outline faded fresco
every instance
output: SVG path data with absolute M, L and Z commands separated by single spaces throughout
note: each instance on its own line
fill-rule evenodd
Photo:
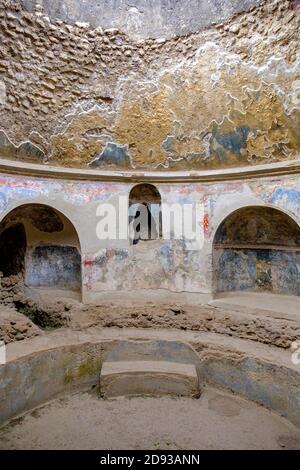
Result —
M 74 228 L 64 216 L 47 204 L 22 203 L 7 214 L 0 222 L 0 246 L 1 250 L 0 267 L 1 274 L 6 278 L 19 279 L 21 275 L 26 287 L 56 287 L 60 289 L 81 290 L 81 255 L 78 246 L 78 237 Z
M 223 247 L 242 247 L 243 245 L 272 246 L 300 247 L 300 230 L 298 224 L 284 213 L 275 209 L 267 207 L 253 207 L 240 209 L 233 213 L 222 223 L 217 232 L 214 239 L 214 244 Z
M 237 210 L 222 223 L 217 232 L 214 241 L 213 263 L 214 269 L 214 288 L 216 292 L 237 291 L 241 290 L 280 293 L 295 295 L 300 295 L 300 227 L 295 221 L 280 211 L 266 207 L 257 207 Z
M 0 9 L 2 19 L 0 61 L 0 155 L 5 158 L 74 167 L 108 169 L 196 170 L 234 167 L 297 160 L 300 153 L 300 56 L 298 51 L 300 36 L 300 13 L 299 2 L 286 0 L 270 2 L 260 5 L 254 2 L 251 11 L 238 13 L 232 18 L 218 24 L 208 23 L 201 32 L 185 32 L 183 36 L 135 39 L 118 29 L 94 28 L 87 23 L 70 24 L 45 19 L 42 13 L 28 12 L 11 2 L 11 8 Z
M 129 202 L 134 185 L 122 183 L 110 183 L 47 179 L 31 177 L 2 175 L 0 179 L 0 206 L 2 217 L 12 222 L 10 210 L 18 205 L 42 203 L 54 207 L 72 220 L 81 246 L 83 287 L 88 292 L 97 292 L 142 289 L 167 289 L 177 292 L 209 292 L 215 290 L 255 289 L 294 293 L 298 292 L 300 197 L 300 178 L 296 176 L 285 176 L 246 181 L 221 183 L 161 184 L 155 186 L 160 195 L 162 203 L 185 205 L 193 203 L 203 204 L 204 212 L 197 228 L 204 233 L 204 244 L 202 248 L 190 249 L 185 240 L 170 240 L 162 239 L 139 243 L 131 247 L 128 240 L 104 243 L 96 237 L 97 218 L 96 208 L 110 202 L 116 207 L 120 196 Z M 21 207 L 17 212 L 23 221 L 28 219 L 33 226 L 43 222 L 43 209 L 34 217 L 34 211 L 28 209 L 23 213 Z M 59 221 L 55 218 L 43 228 L 50 237 L 55 229 L 58 237 L 62 232 Z M 85 220 L 89 220 L 89 228 L 87 233 Z M 129 219 L 125 217 L 122 223 L 126 225 Z M 62 266 L 64 256 L 61 251 Z
M 242 291 L 267 292 L 300 296 L 300 251 L 293 251 L 258 249 L 227 249 L 225 250 L 218 250 L 216 254 L 216 281 L 215 288 L 217 292 Z
M 66 289 L 77 290 L 81 288 L 81 257 L 78 248 L 66 246 L 57 246 L 49 245 L 47 246 L 38 246 L 28 252 L 27 261 L 28 268 L 26 271 L 25 284 L 31 287 L 49 287 L 61 289 L 68 288 Z
M 140 242 L 137 246 L 130 249 L 106 249 L 102 250 L 94 256 L 88 256 L 84 258 L 85 274 L 84 284 L 88 290 L 109 290 L 116 291 L 121 290 L 156 289 L 165 289 L 176 292 L 196 292 L 205 287 L 205 277 L 201 264 L 201 257 L 199 252 L 187 250 L 184 241 L 177 240 L 163 241 Z

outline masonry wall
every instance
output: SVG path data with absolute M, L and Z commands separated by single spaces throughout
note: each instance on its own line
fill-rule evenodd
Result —
M 240 291 L 265 292 L 300 296 L 300 251 L 295 251 L 261 249 L 255 249 L 236 249 L 218 250 L 215 260 L 215 268 L 217 281 L 215 288 L 217 293 Z
M 41 203 L 58 209 L 76 230 L 78 241 L 67 229 L 54 235 L 37 232 L 25 224 L 27 240 L 25 282 L 34 286 L 74 287 L 80 277 L 84 299 L 96 301 L 104 294 L 140 291 L 186 293 L 209 299 L 217 292 L 245 289 L 299 294 L 299 246 L 262 246 L 255 239 L 251 246 L 216 246 L 214 237 L 219 226 L 229 214 L 242 207 L 261 206 L 278 208 L 299 223 L 299 177 L 291 173 L 299 172 L 300 138 L 300 0 L 211 0 L 133 1 L 114 0 L 85 1 L 73 0 L 0 0 L 0 165 L 8 174 L 10 169 L 20 176 L 0 176 L 0 214 L 3 218 L 13 209 L 23 204 Z M 128 197 L 135 180 L 157 184 L 162 203 L 199 204 L 204 208 L 196 229 L 204 235 L 204 244 L 192 248 L 187 240 L 167 240 L 163 214 L 162 239 L 132 246 L 127 237 Z M 123 236 L 114 240 L 100 240 L 97 236 L 97 209 L 108 202 L 117 209 L 117 230 L 123 229 Z M 290 176 L 262 177 L 275 169 L 281 174 L 290 172 Z M 224 180 L 218 183 L 196 183 L 198 175 L 200 181 Z M 42 168 L 48 177 L 21 176 L 40 174 Z M 255 178 L 248 180 L 244 177 L 252 171 Z
M 224 168 L 299 160 L 300 147 L 300 84 L 300 57 L 299 53 L 300 29 L 299 0 L 269 1 L 246 0 L 240 1 L 149 1 L 130 2 L 128 9 L 124 1 L 42 1 L 42 7 L 35 9 L 33 0 L 16 1 L 0 0 L 0 153 L 2 157 L 19 161 L 70 167 L 124 170 L 144 169 L 154 171 Z
M 161 183 L 156 185 L 161 195 L 162 203 L 199 203 L 204 205 L 204 215 L 199 223 L 198 230 L 204 231 L 204 243 L 202 247 L 191 250 L 186 240 L 156 240 L 131 246 L 128 239 L 118 240 L 101 240 L 97 238 L 96 230 L 99 219 L 96 214 L 98 208 L 109 202 L 118 208 L 120 196 L 125 204 L 125 212 L 120 223 L 127 224 L 126 202 L 135 183 L 91 182 L 2 175 L 0 179 L 0 200 L 1 218 L 5 217 L 11 210 L 20 205 L 31 203 L 47 204 L 63 213 L 65 217 L 71 221 L 77 232 L 81 248 L 83 297 L 85 301 L 101 301 L 103 294 L 140 291 L 154 292 L 159 291 L 196 294 L 200 300 L 212 298 L 214 294 L 213 257 L 213 244 L 216 231 L 227 216 L 241 207 L 252 206 L 274 207 L 289 215 L 296 223 L 300 225 L 300 178 L 296 176 L 265 178 L 240 182 L 220 183 L 191 183 L 173 184 Z M 286 293 L 299 295 L 298 280 L 299 253 L 287 256 L 278 248 L 277 258 L 284 257 L 284 263 L 279 262 L 280 280 Z M 234 259 L 236 273 L 243 271 L 243 258 L 241 254 Z M 225 264 L 223 283 L 228 275 L 228 259 Z M 241 283 L 235 285 L 233 277 L 231 288 L 236 289 L 244 288 Z M 63 251 L 60 255 L 64 257 Z
M 0 269 L 4 277 L 22 274 L 26 287 L 66 288 L 72 290 L 81 290 L 81 261 L 79 240 L 76 231 L 68 219 L 48 205 L 32 204 L 20 204 L 2 219 L 0 225 L 0 246 L 1 250 Z
M 220 22 L 238 13 L 259 5 L 262 0 L 213 0 L 209 2 L 198 0 L 131 0 L 129 4 L 126 0 L 97 0 L 86 0 L 82 2 L 75 0 L 39 0 L 39 4 L 45 14 L 53 20 L 62 20 L 72 24 L 76 22 L 87 23 L 93 27 L 112 28 L 117 28 L 136 38 L 161 37 L 169 37 L 187 34 L 201 30 L 215 22 Z M 30 12 L 35 12 L 37 2 L 33 0 L 21 0 L 21 4 Z
M 79 241 L 75 230 L 66 217 L 61 217 L 62 223 L 62 227 L 60 231 L 55 231 L 51 233 L 35 229 L 27 223 L 26 225 L 27 239 L 27 247 L 25 263 L 25 284 L 30 287 L 47 287 L 61 289 L 68 289 L 76 291 L 81 291 L 81 259 Z
M 300 295 L 300 226 L 283 212 L 269 207 L 257 206 L 239 209 L 228 216 L 220 225 L 214 238 L 213 258 L 215 291 L 220 292 L 244 290 L 251 291 L 282 293 Z

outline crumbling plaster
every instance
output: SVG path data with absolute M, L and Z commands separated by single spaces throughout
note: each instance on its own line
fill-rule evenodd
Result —
M 110 203 L 117 207 L 121 196 L 126 205 L 133 183 L 106 183 L 48 179 L 20 176 L 9 176 L 3 175 L 0 180 L 1 220 L 11 211 L 22 204 L 36 203 L 49 205 L 64 214 L 76 229 L 81 247 L 83 295 L 84 300 L 99 300 L 103 292 L 131 291 L 136 289 L 145 290 L 157 290 L 162 289 L 178 292 L 189 292 L 209 297 L 213 296 L 212 261 L 213 243 L 215 232 L 219 225 L 229 214 L 242 207 L 259 205 L 277 208 L 300 224 L 299 198 L 299 176 L 274 177 L 240 182 L 214 183 L 171 184 L 163 183 L 156 185 L 162 199 L 162 203 L 178 204 L 197 203 L 204 204 L 204 216 L 197 230 L 204 230 L 204 244 L 200 250 L 188 250 L 184 240 L 159 240 L 141 243 L 136 246 L 130 246 L 129 240 L 98 240 L 96 233 L 96 227 L 99 220 L 95 213 L 99 205 Z M 128 219 L 125 211 L 121 222 L 127 224 Z
M 24 204 L 18 206 L 2 219 L 0 226 L 1 248 L 5 254 L 0 261 L 4 264 L 0 269 L 6 277 L 22 273 L 25 285 L 29 287 L 46 287 L 67 288 L 71 290 L 81 290 L 81 267 L 80 244 L 76 231 L 70 221 L 62 214 L 45 204 L 41 205 L 32 203 L 28 205 Z M 16 267 L 14 266 L 16 258 L 18 262 Z M 10 235 L 5 235 L 8 229 Z
M 220 3 L 220 15 L 224 5 L 227 12 L 223 22 L 215 11 L 216 2 L 194 2 L 184 13 L 199 21 L 204 18 L 205 29 L 196 31 L 191 27 L 184 33 L 180 30 L 172 37 L 145 38 L 137 40 L 127 35 L 123 28 L 104 30 L 82 22 L 71 24 L 66 23 L 76 2 L 43 2 L 47 10 L 27 11 L 22 9 L 19 2 L 0 0 L 1 33 L 0 64 L 1 93 L 0 108 L 1 127 L 0 138 L 0 155 L 20 161 L 32 161 L 68 167 L 132 170 L 137 169 L 168 170 L 226 168 L 294 160 L 299 158 L 300 145 L 299 54 L 300 9 L 297 1 L 268 1 L 258 7 L 256 1 L 234 2 L 233 8 L 229 8 L 227 0 Z M 72 11 L 88 15 L 91 10 L 90 4 Z M 196 6 L 206 12 L 203 16 L 192 14 Z M 143 2 L 144 8 L 155 8 L 152 2 Z M 180 2 L 171 3 L 170 10 L 175 11 Z M 122 9 L 126 3 L 119 1 L 117 6 Z M 216 14 L 215 25 L 211 18 Z

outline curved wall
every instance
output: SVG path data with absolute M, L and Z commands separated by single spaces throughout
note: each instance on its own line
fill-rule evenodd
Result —
M 87 301 L 98 301 L 104 293 L 140 290 L 200 294 L 207 300 L 213 295 L 213 234 L 226 215 L 242 207 L 262 205 L 282 209 L 299 223 L 300 89 L 300 8 L 297 0 L 258 2 L 254 1 L 230 2 L 226 0 L 206 2 L 167 1 L 105 2 L 44 1 L 37 7 L 30 1 L 17 2 L 0 0 L 0 159 L 1 171 L 10 172 L 9 168 L 21 176 L 3 175 L 0 179 L 0 204 L 3 217 L 20 204 L 35 203 L 50 205 L 63 213 L 76 226 L 82 249 L 83 298 Z M 129 192 L 137 182 L 156 183 L 164 204 L 200 204 L 203 209 L 197 228 L 204 236 L 203 247 L 191 249 L 186 239 L 168 240 L 166 236 L 167 228 L 163 226 L 163 240 L 155 240 L 149 245 L 130 246 L 127 236 Z M 125 230 L 125 234 L 112 240 L 99 240 L 97 233 L 98 222 L 97 209 L 109 202 L 118 212 L 117 230 Z M 283 292 L 296 293 L 289 287 L 298 282 L 299 258 L 298 254 L 277 262 L 278 274 L 284 281 Z M 138 40 L 139 29 L 129 16 L 143 10 L 143 37 Z M 5 164 L 5 160 L 15 161 L 15 169 Z M 237 260 L 236 273 L 242 269 Z
M 273 208 L 262 206 L 250 206 L 238 210 L 228 216 L 219 227 L 214 238 L 214 244 L 213 261 L 216 292 L 243 290 L 263 292 L 273 292 L 300 295 L 300 279 L 298 267 L 300 263 L 300 226 L 284 212 Z M 283 268 L 288 265 L 288 269 Z
M 184 2 L 130 2 L 127 12 L 124 2 L 94 2 L 101 12 L 103 8 L 111 19 L 119 17 L 120 30 L 95 28 L 87 23 L 68 24 L 65 20 L 88 18 L 92 11 L 91 2 L 44 2 L 45 12 L 40 9 L 30 12 L 20 7 L 20 2 L 4 2 L 0 2 L 1 31 L 0 70 L 0 156 L 18 161 L 44 163 L 66 167 L 112 169 L 118 171 L 144 170 L 149 171 L 221 169 L 250 165 L 254 167 L 268 163 L 296 161 L 300 153 L 300 72 L 300 10 L 298 0 L 268 1 L 255 8 L 256 2 L 202 1 Z M 144 9 L 143 31 L 148 35 L 150 26 L 161 37 L 161 26 L 170 32 L 171 38 L 146 38 L 138 40 L 126 34 L 124 17 L 133 9 Z M 103 27 L 107 20 L 103 15 Z
M 1 254 L 5 252 L 0 268 L 5 278 L 15 274 L 24 274 L 24 284 L 29 287 L 39 287 L 66 288 L 78 292 L 81 288 L 81 270 L 80 245 L 76 231 L 68 219 L 49 205 L 27 204 L 19 206 L 7 214 L 5 218 L 1 220 L 0 227 Z M 12 240 L 8 243 L 6 234 L 8 229 Z M 17 259 L 19 270 L 12 266 Z M 20 225 L 25 233 L 20 235 Z M 25 240 L 25 252 L 24 249 L 24 238 Z
M 77 21 L 90 23 L 92 27 L 113 28 L 118 28 L 130 35 L 138 38 L 157 37 L 169 37 L 196 32 L 210 25 L 214 22 L 218 23 L 240 12 L 260 4 L 263 0 L 139 0 L 133 0 L 129 2 L 124 0 L 97 0 L 87 0 L 83 2 L 79 0 L 42 0 L 38 2 L 31 0 L 22 0 L 21 3 L 30 11 L 34 12 L 36 3 L 41 5 L 45 13 L 53 20 L 58 19 L 72 23 Z
M 0 403 L 0 424 L 40 405 L 64 393 L 98 387 L 101 365 L 111 355 L 116 360 L 124 360 L 133 353 L 135 359 L 138 351 L 143 347 L 142 355 L 148 360 L 159 360 L 160 356 L 172 362 L 191 363 L 196 366 L 200 384 L 206 384 L 230 390 L 263 405 L 285 417 L 297 426 L 300 426 L 299 395 L 299 369 L 291 364 L 289 352 L 280 350 L 280 354 L 273 353 L 270 360 L 270 350 L 263 345 L 256 345 L 255 352 L 249 350 L 243 341 L 229 337 L 229 341 L 209 338 L 195 332 L 177 332 L 175 338 L 170 335 L 170 341 L 163 339 L 158 334 L 136 333 L 130 332 L 131 341 L 125 339 L 129 332 L 124 331 L 122 340 L 119 332 L 110 331 L 109 336 L 99 330 L 93 333 L 78 334 L 64 331 L 47 338 L 39 338 L 23 342 L 21 350 L 16 343 L 7 346 L 7 363 L 0 366 L 0 391 L 2 399 Z M 137 338 L 136 344 L 131 338 Z
M 228 215 L 240 208 L 250 206 L 274 207 L 288 215 L 300 225 L 300 177 L 296 175 L 230 182 L 204 183 L 161 183 L 155 184 L 161 195 L 163 205 L 162 218 L 163 238 L 131 246 L 127 234 L 129 193 L 136 183 L 116 182 L 95 182 L 61 179 L 2 175 L 0 179 L 0 214 L 1 220 L 14 208 L 24 204 L 33 203 L 45 204 L 55 208 L 69 218 L 76 230 L 80 241 L 82 257 L 83 297 L 84 302 L 100 302 L 104 295 L 117 297 L 121 293 L 140 292 L 145 298 L 155 292 L 169 292 L 196 295 L 199 302 L 212 299 L 213 294 L 213 268 L 212 264 L 213 244 L 216 229 Z M 200 207 L 196 234 L 200 235 L 196 244 L 190 245 L 187 239 L 168 239 L 169 235 L 165 223 L 167 214 L 165 208 L 175 204 L 180 208 L 187 204 Z M 295 294 L 293 287 L 297 281 L 295 274 L 300 272 L 300 257 L 295 255 L 278 261 L 276 269 L 284 285 L 281 284 L 281 292 Z M 100 239 L 96 229 L 105 209 L 114 210 L 117 218 L 115 239 Z M 238 273 L 243 267 L 243 257 L 236 267 Z M 298 253 L 299 246 L 292 247 Z M 239 288 L 244 289 L 241 281 Z

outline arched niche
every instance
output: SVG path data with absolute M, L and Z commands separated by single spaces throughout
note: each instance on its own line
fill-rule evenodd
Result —
M 214 293 L 241 291 L 280 293 L 300 296 L 300 227 L 291 217 L 282 211 L 274 208 L 261 206 L 248 206 L 234 211 L 223 220 L 216 231 L 213 244 L 213 283 Z
M 69 219 L 59 211 L 47 205 L 34 203 L 19 206 L 8 213 L 0 223 L 0 270 L 5 278 L 16 274 L 22 275 L 26 286 L 33 288 L 53 288 L 77 291 L 81 291 L 81 254 L 79 238 L 76 229 Z
M 155 186 L 150 184 L 139 184 L 132 188 L 129 195 L 129 224 L 130 242 L 134 245 L 141 241 L 145 242 L 151 240 L 155 240 L 161 238 L 162 234 L 161 205 L 161 197 L 159 192 Z

